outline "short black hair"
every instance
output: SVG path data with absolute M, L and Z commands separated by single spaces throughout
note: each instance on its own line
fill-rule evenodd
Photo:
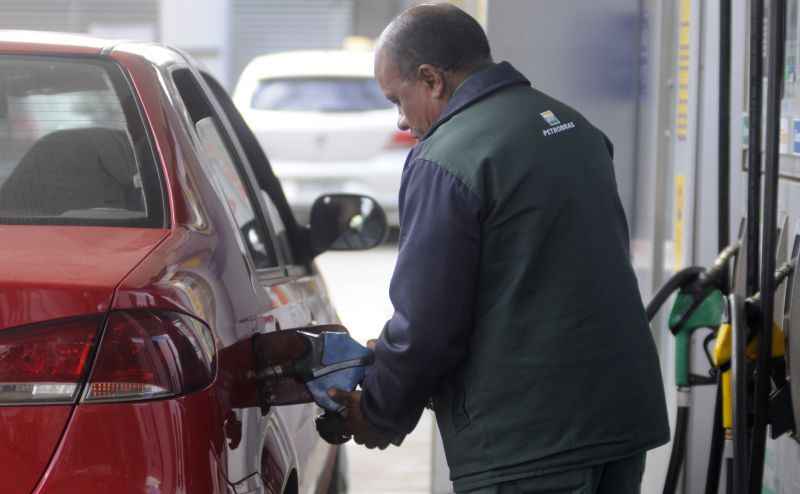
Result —
M 476 20 L 464 11 L 450 4 L 441 3 L 419 5 L 405 11 L 395 18 L 382 35 L 380 49 L 385 51 L 398 66 L 401 76 L 405 79 L 411 79 L 420 65 L 429 64 L 450 71 L 468 71 L 492 62 L 489 43 L 484 30 Z

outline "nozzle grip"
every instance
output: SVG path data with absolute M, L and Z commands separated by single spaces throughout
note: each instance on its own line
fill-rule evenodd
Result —
M 315 419 L 315 425 L 318 432 L 323 439 L 330 444 L 339 445 L 344 443 L 350 440 L 351 435 L 344 432 L 344 418 L 338 413 L 330 412 L 326 411 Z
M 351 435 L 344 431 L 344 417 L 339 413 L 326 411 L 315 419 L 316 428 L 321 437 L 330 444 L 337 445 L 343 444 L 351 439 Z M 404 442 L 405 435 L 398 435 L 389 442 L 395 446 L 399 446 Z

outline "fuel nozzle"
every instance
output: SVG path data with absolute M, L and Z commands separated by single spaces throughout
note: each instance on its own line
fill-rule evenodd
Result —
M 328 389 L 335 388 L 345 391 L 353 391 L 364 378 L 366 366 L 371 365 L 373 361 L 373 352 L 352 338 L 344 327 L 337 325 L 329 325 L 291 330 L 285 330 L 257 335 L 255 340 L 256 368 L 255 377 L 258 382 L 266 385 L 266 390 L 286 387 L 285 383 L 290 382 L 302 384 L 315 402 L 326 410 L 339 413 L 344 407 L 332 400 L 327 393 Z M 266 396 L 274 404 L 283 404 L 279 396 Z
M 308 402 L 312 400 L 325 410 L 316 420 L 316 426 L 321 437 L 331 444 L 341 444 L 350 439 L 350 435 L 343 433 L 346 408 L 332 399 L 328 394 L 329 389 L 334 388 L 344 391 L 353 391 L 363 381 L 367 368 L 374 360 L 373 352 L 353 339 L 344 327 L 337 325 L 329 325 L 291 330 L 285 330 L 257 335 L 254 340 L 256 367 L 255 376 L 263 409 L 273 405 Z
M 684 329 L 688 324 L 694 327 L 718 327 L 721 321 L 724 283 L 726 271 L 730 262 L 739 251 L 741 247 L 741 240 L 722 250 L 710 267 L 699 272 L 695 278 L 681 287 L 669 318 L 669 328 L 673 335 Z

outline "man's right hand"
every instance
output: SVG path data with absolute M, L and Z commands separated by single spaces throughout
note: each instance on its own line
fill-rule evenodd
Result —
M 352 435 L 355 442 L 365 446 L 370 449 L 377 448 L 384 450 L 392 441 L 392 437 L 387 435 L 373 427 L 363 415 L 360 407 L 361 391 L 356 391 L 348 392 L 332 388 L 328 392 L 329 396 L 335 401 L 345 406 L 344 412 L 342 412 L 344 423 L 344 432 Z

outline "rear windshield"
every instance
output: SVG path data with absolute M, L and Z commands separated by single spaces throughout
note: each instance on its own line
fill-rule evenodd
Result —
M 93 59 L 0 56 L 0 223 L 162 227 L 163 223 L 163 206 L 153 154 L 133 95 L 120 69 L 112 62 Z
M 376 81 L 371 78 L 292 78 L 290 79 L 266 79 L 260 81 L 252 101 L 252 108 L 262 110 L 330 112 L 355 112 L 389 109 L 393 106 L 383 95 Z

